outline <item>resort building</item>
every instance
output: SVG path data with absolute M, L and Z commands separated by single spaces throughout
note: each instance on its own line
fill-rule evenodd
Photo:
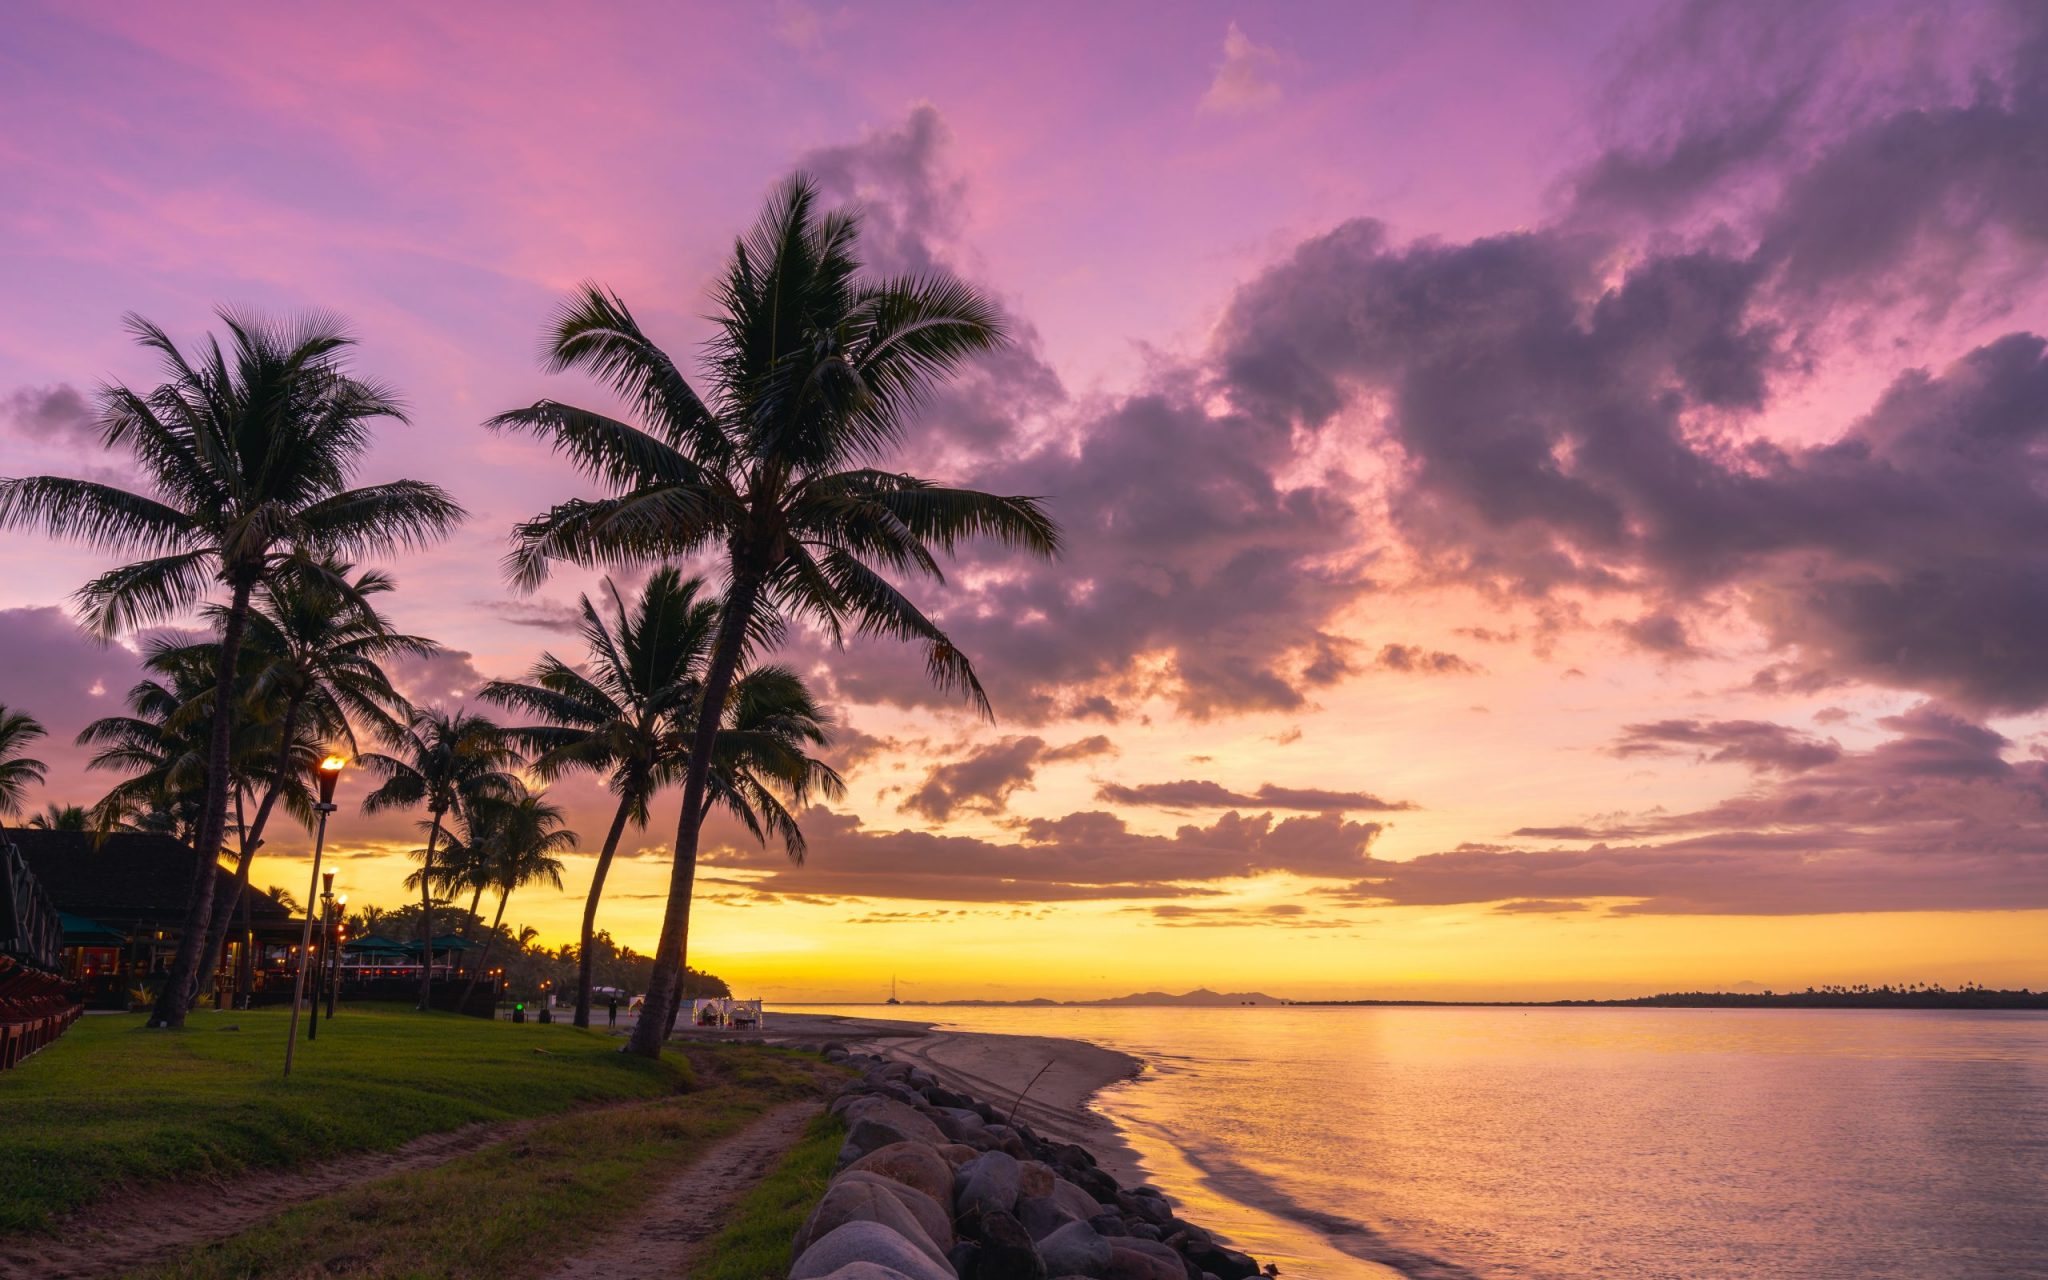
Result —
M 60 969 L 89 1008 L 124 1008 L 144 1004 L 172 963 L 182 931 L 198 855 L 191 847 L 168 835 L 156 833 L 112 833 L 97 839 L 89 832 L 11 829 L 6 833 L 61 918 Z M 239 991 L 258 1004 L 289 999 L 293 961 L 303 921 L 273 898 L 251 886 L 231 928 L 219 968 L 201 994 L 200 1003 L 227 1002 Z M 235 882 L 229 871 L 217 868 L 216 894 L 232 894 Z

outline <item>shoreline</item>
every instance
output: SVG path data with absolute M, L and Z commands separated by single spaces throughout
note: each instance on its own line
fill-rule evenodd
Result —
M 936 1029 L 934 1023 L 910 1018 L 855 1017 L 839 1014 L 777 1012 L 761 1032 L 747 1037 L 771 1044 L 814 1045 L 827 1040 L 919 1067 L 951 1088 L 982 1099 L 1026 1121 L 1040 1134 L 1087 1148 L 1106 1172 L 1124 1182 L 1144 1182 L 1149 1173 L 1121 1129 L 1089 1104 L 1102 1089 L 1140 1077 L 1147 1065 L 1139 1058 L 1080 1039 Z M 677 1038 L 734 1039 L 731 1033 L 678 1028 Z

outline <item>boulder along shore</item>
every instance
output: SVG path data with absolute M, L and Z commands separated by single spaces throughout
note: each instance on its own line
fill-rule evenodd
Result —
M 1160 1190 L 1118 1178 L 1087 1146 L 1039 1128 L 1025 1113 L 1032 1106 L 1069 1123 L 1092 1113 L 1060 1114 L 1070 1098 L 1078 1109 L 1113 1064 L 1116 1080 L 1130 1075 L 1136 1060 L 1079 1042 L 1036 1037 L 938 1036 L 914 1025 L 887 1037 L 892 1057 L 833 1042 L 822 1053 L 861 1072 L 830 1105 L 848 1127 L 834 1176 L 820 1202 L 793 1241 L 790 1280 L 1157 1280 L 1251 1280 L 1261 1274 L 1260 1264 L 1179 1217 Z M 944 1081 L 1002 1076 L 1006 1085 L 1027 1069 L 1033 1074 L 1002 1107 Z M 1040 1100 L 1038 1091 L 1057 1071 L 1063 1079 Z M 962 1040 L 993 1042 L 945 1051 Z M 1075 1095 L 1092 1071 L 1097 1083 Z

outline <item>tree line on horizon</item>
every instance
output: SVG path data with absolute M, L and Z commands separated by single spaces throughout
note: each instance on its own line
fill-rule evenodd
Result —
M 419 936 L 432 939 L 436 900 L 497 895 L 498 923 L 515 888 L 560 877 L 559 852 L 579 845 L 544 785 L 577 770 L 601 775 L 618 801 L 588 891 L 579 941 L 577 1024 L 588 1024 L 596 915 L 606 874 L 628 824 L 646 828 L 662 792 L 680 790 L 669 895 L 632 1050 L 657 1057 L 680 1004 L 702 824 L 715 808 L 800 861 L 806 847 L 795 814 L 814 795 L 837 797 L 842 781 L 814 753 L 830 743 L 831 721 L 797 672 L 768 660 L 796 626 L 815 627 L 836 645 L 850 632 L 920 644 L 931 681 L 993 714 L 971 661 L 898 585 L 907 576 L 943 584 L 940 558 L 977 539 L 1051 559 L 1061 538 L 1040 499 L 945 486 L 881 467 L 930 392 L 967 361 L 1008 341 L 995 304 L 951 276 L 864 277 L 854 211 L 820 211 L 815 185 L 799 174 L 781 185 L 733 249 L 714 294 L 714 330 L 697 384 L 643 331 L 620 296 L 594 283 L 581 286 L 548 323 L 545 370 L 586 374 L 630 406 L 634 422 L 550 399 L 492 417 L 486 428 L 541 438 L 604 496 L 566 499 L 512 528 L 505 572 L 515 589 L 535 589 L 556 565 L 653 571 L 630 601 L 605 577 L 601 603 L 579 598 L 580 664 L 544 654 L 521 681 L 492 681 L 477 696 L 523 720 L 508 726 L 464 707 L 414 706 L 389 681 L 388 662 L 439 651 L 431 639 L 398 633 L 376 607 L 395 581 L 359 562 L 437 543 L 466 516 L 440 487 L 413 479 L 351 487 L 377 424 L 409 422 L 394 392 L 347 371 L 351 336 L 329 315 L 280 324 L 223 308 L 226 343 L 211 337 L 189 354 L 151 322 L 130 315 L 129 331 L 160 359 L 166 380 L 148 391 L 110 385 L 99 395 L 103 446 L 128 453 L 148 491 L 55 475 L 0 479 L 0 529 L 31 529 L 139 558 L 97 576 L 75 593 L 82 625 L 103 641 L 198 614 L 204 634 L 151 636 L 126 715 L 97 720 L 80 735 L 94 766 L 126 775 L 89 813 L 94 828 L 168 830 L 199 852 L 180 943 L 149 1023 L 180 1028 L 217 956 L 277 810 L 312 824 L 311 767 L 339 747 L 378 779 L 365 811 L 420 811 Z M 0 708 L 0 814 L 12 817 L 47 770 L 26 751 L 45 730 L 23 710 Z M 217 865 L 233 833 L 233 890 L 216 895 Z M 714 566 L 705 578 L 686 578 L 676 566 L 697 557 Z

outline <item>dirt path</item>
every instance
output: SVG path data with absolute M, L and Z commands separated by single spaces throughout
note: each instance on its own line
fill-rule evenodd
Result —
M 292 1206 L 371 1180 L 428 1168 L 512 1138 L 556 1116 L 546 1116 L 517 1121 L 477 1124 L 416 1139 L 392 1151 L 344 1158 L 293 1172 L 255 1172 L 227 1180 L 155 1185 L 113 1197 L 57 1224 L 55 1235 L 16 1235 L 0 1240 L 0 1280 L 80 1280 L 118 1274 L 240 1232 Z
M 615 1277 L 686 1277 L 701 1245 L 718 1231 L 736 1202 L 776 1165 L 820 1108 L 815 1102 L 790 1103 L 767 1113 L 743 1131 L 726 1139 L 672 1178 L 632 1218 L 608 1227 L 606 1236 L 584 1254 L 564 1262 L 551 1273 L 551 1280 L 608 1280 Z

